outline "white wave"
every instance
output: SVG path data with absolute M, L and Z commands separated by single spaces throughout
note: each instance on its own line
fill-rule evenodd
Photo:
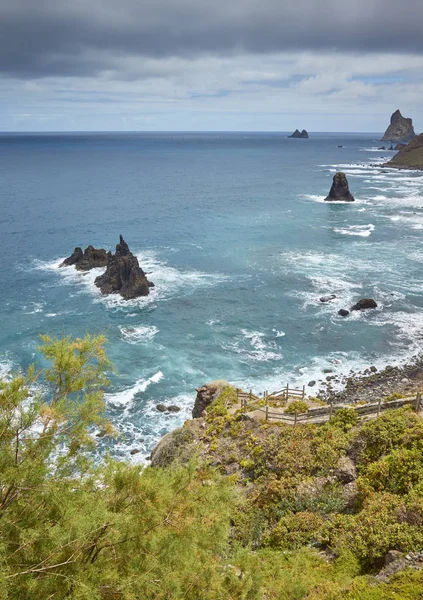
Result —
M 375 227 L 372 223 L 367 225 L 352 225 L 345 229 L 334 228 L 333 232 L 345 235 L 349 235 L 353 236 L 366 237 L 370 236 Z
M 12 373 L 13 369 L 13 364 L 9 359 L 5 358 L 5 359 L 1 358 L 0 361 L 0 380 L 3 379 L 7 379 L 8 376 Z
M 43 312 L 44 308 L 44 304 L 40 302 L 39 303 L 35 302 L 33 302 L 28 305 L 24 305 L 22 308 L 24 314 L 35 314 Z
M 272 330 L 275 334 L 275 336 L 276 338 L 285 337 L 285 332 L 277 330 L 278 329 L 273 328 Z
M 159 371 L 148 379 L 139 379 L 132 387 L 124 389 L 116 393 L 106 394 L 105 398 L 108 404 L 117 407 L 125 407 L 127 408 L 132 406 L 136 394 L 145 392 L 149 385 L 159 382 L 163 377 L 163 373 Z
M 155 283 L 155 287 L 151 288 L 148 296 L 130 300 L 124 300 L 119 294 L 103 295 L 95 285 L 95 278 L 105 272 L 105 268 L 98 268 L 85 272 L 77 271 L 73 266 L 58 268 L 64 258 L 46 262 L 34 261 L 35 268 L 56 273 L 61 276 L 64 283 L 68 285 L 79 286 L 81 291 L 87 291 L 93 295 L 96 302 L 100 302 L 111 308 L 127 308 L 142 307 L 173 295 L 181 290 L 188 294 L 199 287 L 206 287 L 216 285 L 227 280 L 227 276 L 216 273 L 208 273 L 200 271 L 175 268 L 160 260 L 154 251 L 147 251 L 136 254 L 142 268 L 147 274 L 149 279 Z
M 233 339 L 229 342 L 222 344 L 222 348 L 241 355 L 241 362 L 246 362 L 248 363 L 273 361 L 282 359 L 283 357 L 281 353 L 277 351 L 278 347 L 275 341 L 266 341 L 266 334 L 258 331 L 251 331 L 244 329 L 241 330 L 242 337 Z M 246 341 L 248 345 L 246 347 Z
M 122 335 L 122 339 L 128 343 L 133 344 L 138 344 L 139 342 L 151 340 L 160 330 L 155 326 L 145 326 L 131 327 L 119 326 Z

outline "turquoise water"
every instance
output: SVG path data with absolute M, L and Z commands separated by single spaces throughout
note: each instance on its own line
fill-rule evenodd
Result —
M 321 378 L 324 367 L 342 373 L 366 365 L 400 361 L 422 349 L 423 173 L 384 170 L 377 165 L 393 153 L 378 150 L 377 135 L 315 134 L 308 140 L 287 139 L 285 134 L 182 134 L 0 135 L 1 207 L 0 365 L 3 372 L 40 360 L 37 350 L 39 333 L 78 335 L 103 332 L 108 336 L 108 353 L 116 369 L 107 401 L 111 418 L 122 435 L 113 451 L 127 457 L 131 448 L 142 448 L 137 460 L 146 457 L 157 438 L 189 417 L 197 386 L 219 377 L 260 392 Z M 93 284 L 96 272 L 85 275 L 56 267 L 77 245 L 113 248 L 121 233 L 156 286 L 149 298 L 126 302 L 117 297 L 102 297 Z M 346 171 L 355 204 L 323 204 L 335 170 Z M 336 315 L 339 308 L 349 308 L 358 298 L 371 296 L 380 304 L 378 310 L 342 319 Z M 159 402 L 178 404 L 182 410 L 177 414 L 159 414 L 154 407 Z M 338 298 L 330 304 L 320 304 L 319 296 L 334 293 Z

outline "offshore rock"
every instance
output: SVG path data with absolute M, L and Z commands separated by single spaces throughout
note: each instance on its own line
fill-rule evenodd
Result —
M 146 275 L 139 265 L 138 260 L 132 253 L 121 235 L 120 236 L 120 243 L 116 246 L 116 250 L 115 254 L 109 253 L 108 257 L 107 268 L 104 274 L 95 279 L 95 285 L 100 288 L 102 294 L 119 294 L 126 300 L 148 295 L 150 287 L 154 287 L 153 283 L 148 281 Z
M 341 309 L 338 311 L 338 315 L 344 317 L 348 316 L 349 315 L 349 311 L 345 309 Z
M 105 267 L 108 262 L 108 258 L 109 254 L 103 249 L 96 249 L 90 244 L 83 253 L 80 247 L 75 248 L 74 252 L 59 265 L 59 267 L 71 266 L 75 266 L 76 269 L 80 271 L 87 271 L 94 268 Z
M 304 128 L 301 132 L 297 129 L 289 136 L 287 137 L 292 138 L 308 139 L 309 137 L 308 133 Z
M 355 200 L 349 190 L 348 181 L 344 173 L 340 172 L 336 172 L 334 176 L 332 185 L 329 194 L 325 199 L 325 201 L 339 201 L 352 202 Z
M 351 309 L 351 311 L 373 309 L 377 308 L 377 304 L 374 300 L 369 298 L 365 298 L 358 301 Z
M 412 123 L 412 119 L 403 117 L 400 111 L 398 109 L 392 114 L 390 123 L 381 141 L 400 142 L 409 142 L 416 137 Z

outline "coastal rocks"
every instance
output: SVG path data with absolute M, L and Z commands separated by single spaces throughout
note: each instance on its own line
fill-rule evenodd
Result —
M 344 173 L 340 172 L 336 172 L 334 176 L 332 185 L 329 194 L 325 199 L 325 201 L 339 201 L 352 202 L 355 200 L 349 190 L 349 187 L 347 179 Z
M 407 146 L 407 144 L 403 143 L 398 143 L 394 148 L 395 151 L 397 151 L 401 150 Z
M 166 412 L 171 412 L 175 413 L 180 411 L 181 409 L 179 406 L 175 405 L 169 405 L 167 406 L 163 404 L 160 403 L 156 405 L 156 410 L 163 413 Z
M 326 303 L 334 299 L 336 299 L 336 295 L 335 294 L 332 294 L 328 295 L 320 297 L 320 302 L 325 303 Z
M 412 123 L 412 119 L 403 117 L 400 111 L 396 110 L 391 117 L 390 123 L 381 141 L 400 142 L 409 142 L 415 138 L 416 136 Z
M 287 137 L 291 138 L 308 139 L 309 137 L 308 133 L 304 128 L 301 132 L 297 129 L 289 136 Z
M 374 309 L 378 306 L 376 302 L 372 299 L 368 298 L 366 298 L 359 300 L 352 308 L 351 306 L 351 311 L 365 310 L 370 309 Z
M 119 294 L 126 300 L 148 295 L 150 287 L 154 287 L 154 284 L 148 281 L 146 275 L 139 265 L 138 260 L 132 253 L 121 235 L 120 236 L 120 242 L 116 247 L 116 251 L 114 255 L 109 253 L 106 272 L 95 279 L 95 285 L 100 288 L 102 294 Z
M 217 380 L 207 384 L 197 389 L 197 394 L 192 413 L 192 418 L 198 418 L 204 415 L 202 414 L 212 402 L 217 399 L 225 387 L 230 384 L 223 380 Z
M 351 313 L 347 310 L 345 309 L 341 309 L 338 311 L 338 315 L 344 317 L 348 316 Z
M 316 385 L 316 381 L 315 380 L 311 380 L 310 382 L 309 380 L 308 386 L 310 387 L 314 387 Z
M 84 251 L 83 253 L 80 247 L 75 248 L 74 252 L 59 265 L 59 267 L 71 266 L 75 266 L 76 269 L 80 271 L 88 271 L 94 268 L 104 267 L 107 266 L 109 254 L 103 249 L 97 249 L 90 245 Z

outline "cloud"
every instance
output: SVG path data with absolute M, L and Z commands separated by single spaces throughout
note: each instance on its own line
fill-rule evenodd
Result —
M 423 49 L 421 26 L 423 19 L 423 3 L 419 0 L 356 0 L 349 2 L 342 0 L 108 0 L 0 0 L 0 74 L 17 78 L 39 78 L 51 76 L 93 76 L 107 72 L 121 78 L 143 76 L 143 63 L 155 60 L 158 71 L 162 60 L 170 58 L 192 59 L 206 55 L 227 57 L 245 54 L 267 54 L 308 50 L 350 52 L 398 52 L 419 54 Z M 133 67 L 138 60 L 140 76 Z M 162 75 L 151 71 L 150 76 Z

